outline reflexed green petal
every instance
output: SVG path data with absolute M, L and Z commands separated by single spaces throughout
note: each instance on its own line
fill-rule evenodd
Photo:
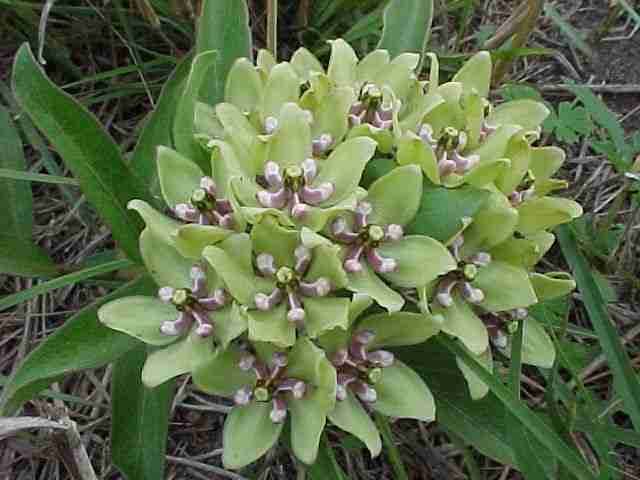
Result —
M 314 281 L 321 277 L 327 278 L 331 283 L 332 289 L 337 290 L 345 287 L 348 283 L 348 279 L 347 274 L 344 270 L 342 264 L 339 247 L 325 244 L 315 247 L 313 251 L 313 258 L 305 277 L 305 281 Z
M 295 51 L 291 59 L 291 65 L 294 69 L 302 82 L 308 81 L 313 73 L 324 73 L 324 69 L 322 65 L 319 61 L 310 51 L 303 47 L 301 47 Z
M 318 175 L 312 184 L 316 186 L 326 182 L 332 183 L 334 187 L 334 193 L 327 201 L 322 203 L 321 206 L 327 206 L 334 205 L 347 197 L 354 192 L 360 181 L 365 166 L 375 153 L 376 145 L 374 141 L 365 137 L 358 137 L 346 141 L 340 144 L 329 156 L 322 164 Z
M 442 97 L 445 102 L 434 109 L 425 116 L 424 121 L 432 126 L 436 134 L 439 134 L 443 128 L 451 126 L 458 129 L 462 129 L 466 127 L 466 118 L 461 106 L 461 101 L 463 90 L 461 84 L 456 82 L 449 82 L 438 87 L 436 93 Z
M 376 142 L 378 150 L 383 153 L 391 153 L 394 145 L 394 137 L 392 132 L 387 129 L 377 128 L 367 123 L 351 128 L 347 136 L 348 139 L 359 138 L 363 137 L 372 139 Z
M 300 235 L 296 230 L 288 229 L 281 226 L 272 218 L 266 218 L 254 226 L 251 232 L 251 237 L 253 248 L 257 255 L 263 253 L 267 253 L 273 256 L 275 260 L 276 268 L 284 266 L 294 267 L 295 263 L 294 251 L 300 242 Z
M 150 230 L 146 229 L 141 233 L 139 242 L 142 258 L 149 274 L 153 277 L 157 284 L 163 286 L 167 285 L 176 288 L 188 288 L 191 286 L 190 271 L 193 265 L 193 261 L 181 255 L 173 246 L 168 244 Z
M 293 345 L 296 339 L 296 328 L 294 324 L 288 321 L 285 304 L 284 302 L 270 311 L 248 310 L 249 324 L 249 337 L 252 341 L 271 342 L 281 347 L 287 347 Z
M 389 314 L 375 314 L 367 317 L 357 324 L 357 330 L 372 330 L 375 334 L 375 338 L 368 348 L 373 349 L 383 347 L 394 347 L 419 344 L 440 332 L 442 322 L 427 313 L 422 314 L 406 312 L 397 312 Z
M 220 343 L 222 347 L 226 349 L 229 345 L 231 341 L 237 338 L 247 330 L 247 317 L 240 306 L 234 302 L 231 306 L 227 306 L 222 309 L 209 314 L 214 324 L 214 335 Z
M 238 154 L 230 144 L 226 142 L 216 140 L 209 142 L 212 149 L 211 155 L 212 171 L 212 175 L 215 181 L 219 197 L 223 198 L 228 197 L 228 185 L 231 178 L 238 177 L 248 177 L 252 179 L 257 174 L 262 172 L 268 147 L 267 143 L 259 137 L 256 137 L 250 148 L 252 149 L 245 154 Z
M 400 126 L 402 132 L 418 132 L 422 124 L 424 117 L 436 108 L 444 103 L 444 98 L 440 95 L 436 93 L 423 94 L 419 99 L 405 105 L 405 109 L 401 111 Z
M 492 65 L 491 56 L 488 51 L 481 51 L 471 57 L 453 77 L 452 81 L 462 83 L 464 94 L 468 95 L 475 92 L 481 97 L 486 98 L 489 94 L 492 71 Z
M 477 147 L 480 142 L 485 113 L 485 103 L 484 98 L 475 93 L 473 93 L 466 96 L 464 103 L 465 112 L 467 120 L 466 130 L 467 136 L 467 144 L 465 148 L 467 150 L 471 150 Z
M 463 252 L 468 253 L 474 253 L 479 250 L 487 250 L 504 241 L 512 236 L 518 222 L 518 210 L 514 209 L 505 196 L 500 193 L 492 193 L 484 205 L 474 217 L 473 221 L 464 232 L 464 241 Z
M 374 303 L 372 298 L 367 295 L 360 294 L 356 294 L 352 296 L 352 297 L 349 309 L 349 324 L 351 325 L 358 319 L 360 315 L 370 307 Z
M 324 351 L 307 338 L 303 337 L 296 342 L 289 354 L 289 365 L 287 369 L 288 375 L 295 378 L 299 378 L 316 386 L 318 391 L 322 394 L 318 399 L 322 407 L 327 411 L 332 408 L 335 402 L 336 376 L 336 371 L 326 357 Z
M 576 283 L 570 275 L 564 272 L 552 272 L 545 275 L 537 273 L 530 273 L 530 279 L 534 290 L 540 302 L 566 296 L 576 288 Z
M 205 362 L 214 355 L 213 342 L 211 338 L 203 338 L 192 332 L 186 338 L 164 348 L 155 351 L 148 356 L 144 365 L 142 372 L 142 382 L 149 388 L 154 388 L 172 378 L 190 372 L 195 368 Z
M 485 384 L 467 364 L 458 357 L 456 357 L 456 362 L 466 381 L 471 398 L 475 400 L 481 399 L 487 395 L 489 391 L 489 387 Z M 477 355 L 467 350 L 488 372 L 493 372 L 493 360 L 491 350 L 489 347 L 486 351 L 481 354 Z
M 354 212 L 358 202 L 366 196 L 366 190 L 357 187 L 354 192 L 341 201 L 330 207 L 326 208 L 310 207 L 302 220 L 297 224 L 302 225 L 311 230 L 317 232 L 323 230 L 325 226 L 337 217 L 347 212 Z M 283 223 L 280 218 L 278 222 Z
M 534 100 L 526 99 L 521 99 L 508 102 L 497 106 L 487 119 L 488 124 L 497 126 L 502 125 L 517 125 L 526 130 L 533 130 L 540 126 L 550 113 L 548 108 L 542 103 Z
M 399 140 L 397 159 L 399 165 L 405 165 L 414 164 L 420 166 L 426 177 L 434 184 L 440 184 L 440 178 L 436 156 L 432 146 L 424 142 L 415 134 L 409 132 Z
M 381 70 L 387 67 L 390 61 L 390 56 L 387 50 L 378 49 L 372 51 L 363 58 L 358 64 L 356 68 L 356 78 L 359 83 L 369 82 L 373 81 Z
M 553 244 L 555 240 L 555 236 L 547 232 L 539 232 L 525 238 L 518 238 L 512 237 L 493 248 L 490 252 L 493 259 L 503 261 L 511 264 L 529 269 L 536 265 Z
M 194 382 L 198 388 L 207 393 L 214 395 L 226 397 L 230 397 L 239 389 L 246 385 L 253 385 L 257 379 L 252 371 L 248 372 L 241 370 L 238 366 L 242 355 L 241 352 L 233 349 L 218 349 L 213 357 L 212 356 L 205 362 L 198 365 L 192 372 Z
M 507 195 L 516 190 L 527 173 L 530 163 L 530 154 L 531 148 L 523 135 L 518 135 L 513 137 L 509 143 L 507 150 L 506 156 L 511 162 L 511 168 L 505 171 L 503 175 L 498 180 L 496 184 L 499 189 Z
M 239 469 L 253 462 L 265 454 L 278 441 L 284 423 L 275 423 L 270 420 L 271 404 L 254 402 L 246 406 L 236 406 L 227 417 L 224 425 L 223 440 L 223 465 L 229 469 Z
M 378 250 L 383 257 L 389 257 L 395 259 L 398 263 L 398 271 L 382 274 L 385 278 L 395 285 L 408 288 L 425 285 L 441 275 L 456 268 L 457 264 L 447 249 L 439 242 L 429 237 L 416 235 L 406 236 L 397 242 L 385 242 Z
M 395 224 L 406 225 L 414 218 L 419 206 L 422 195 L 422 174 L 420 168 L 415 165 L 406 165 L 394 169 L 371 184 L 368 190 L 367 201 L 373 205 L 373 211 L 370 217 L 370 223 L 381 225 Z
M 454 303 L 449 307 L 445 308 L 435 304 L 433 310 L 433 314 L 440 314 L 444 316 L 445 320 L 442 326 L 442 331 L 457 338 L 472 352 L 476 354 L 480 354 L 486 351 L 489 345 L 487 330 L 483 322 L 474 312 L 467 302 L 454 295 Z
M 246 264 L 243 265 L 242 260 L 219 246 L 207 246 L 203 252 L 203 258 L 208 261 L 215 271 L 220 277 L 233 297 L 238 300 L 241 304 L 248 305 L 253 304 L 254 296 L 257 290 L 256 281 L 252 271 L 246 268 Z
M 382 378 L 375 386 L 379 399 L 372 405 L 375 410 L 389 417 L 402 418 L 410 418 L 425 421 L 433 421 L 435 417 L 435 401 L 428 387 L 417 373 L 400 361 L 395 360 L 393 365 L 383 369 Z
M 282 107 L 287 103 L 298 101 L 300 92 L 300 79 L 291 65 L 286 62 L 281 62 L 272 68 L 264 90 L 262 111 L 263 119 L 269 116 L 280 117 Z
M 360 403 L 350 391 L 345 400 L 336 402 L 335 409 L 328 414 L 329 420 L 339 428 L 353 435 L 362 441 L 366 445 L 370 452 L 372 457 L 376 457 L 380 454 L 382 447 L 380 435 L 375 424 Z
M 401 295 L 396 292 L 386 285 L 386 283 L 379 278 L 366 262 L 362 262 L 363 268 L 362 272 L 348 274 L 349 282 L 347 287 L 350 291 L 367 295 L 375 300 L 381 306 L 391 312 L 399 311 L 404 304 L 404 300 Z
M 317 457 L 318 449 L 321 436 L 326 423 L 326 411 L 316 397 L 317 392 L 315 392 L 308 398 L 304 398 L 299 400 L 293 399 L 288 404 L 289 412 L 291 416 L 291 445 L 294 455 L 301 461 L 306 464 L 310 465 L 314 463 Z
M 265 74 L 269 74 L 270 72 L 277 63 L 276 59 L 270 51 L 265 49 L 260 49 L 258 52 L 256 62 L 257 67 L 262 70 Z
M 386 86 L 390 87 L 394 93 L 396 97 L 401 99 L 405 98 L 409 91 L 410 84 L 410 80 L 414 75 L 420 59 L 420 55 L 413 53 L 403 53 L 392 60 L 390 64 L 383 69 L 379 70 L 375 78 L 375 83 L 381 87 Z
M 311 338 L 315 338 L 325 332 L 337 327 L 347 330 L 349 322 L 349 299 L 346 298 L 320 297 L 318 298 L 304 298 L 303 303 L 306 314 L 305 323 L 306 332 Z
M 234 64 L 228 74 L 226 83 L 225 94 L 225 101 L 235 105 L 243 112 L 251 112 L 255 110 L 262 100 L 264 86 L 259 74 L 252 62 L 245 58 L 240 58 Z
M 176 204 L 188 202 L 193 192 L 199 185 L 200 181 L 204 174 L 197 164 L 179 153 L 165 146 L 159 146 L 157 150 L 157 159 L 158 173 L 162 194 L 168 206 L 172 209 Z
M 480 288 L 486 297 L 480 305 L 485 309 L 492 312 L 504 311 L 529 306 L 537 302 L 537 298 L 526 270 L 501 261 L 492 261 L 489 265 L 479 268 L 477 277 L 472 283 L 474 287 Z
M 479 188 L 484 187 L 494 182 L 496 178 L 503 176 L 509 169 L 511 166 L 511 161 L 505 158 L 503 159 L 496 159 L 480 163 L 467 173 L 464 176 L 464 182 Z
M 562 198 L 542 197 L 529 200 L 520 205 L 518 209 L 519 217 L 519 221 L 517 225 L 517 230 L 525 235 L 531 234 L 554 227 L 558 225 L 570 222 L 574 219 L 581 216 L 583 212 L 582 207 L 574 201 L 568 199 Z
M 438 56 L 432 52 L 428 52 L 424 55 L 430 58 L 430 67 L 428 87 L 429 89 L 429 93 L 433 93 L 440 85 L 439 80 L 439 63 Z
M 556 354 L 553 342 L 541 324 L 532 317 L 528 317 L 524 322 L 524 332 L 522 354 L 522 360 L 525 364 L 537 366 L 543 368 L 551 368 L 555 361 Z M 505 356 L 510 357 L 512 345 L 509 337 L 509 342 L 506 348 L 501 350 Z
M 196 102 L 194 117 L 194 129 L 196 134 L 202 134 L 212 138 L 222 138 L 224 135 L 224 128 L 217 117 L 215 110 L 211 105 L 201 102 Z
M 349 128 L 348 121 L 348 114 L 351 107 L 355 100 L 355 95 L 352 88 L 345 87 L 341 87 L 333 90 L 330 95 L 321 102 L 317 109 L 313 110 L 314 120 L 312 126 L 312 136 L 316 139 L 325 134 L 330 134 L 335 144 L 343 139 Z
M 321 346 L 326 353 L 327 357 L 331 358 L 334 353 L 339 349 L 345 347 L 350 342 L 351 332 L 338 327 L 326 332 L 316 339 L 317 343 Z
M 293 103 L 285 103 L 282 108 L 279 115 L 279 125 L 272 139 L 269 156 L 269 160 L 274 161 L 283 168 L 294 165 L 298 165 L 311 156 L 311 135 L 309 119 L 307 114 L 299 107 Z
M 334 425 L 358 438 L 367 446 L 372 457 L 377 457 L 382 449 L 382 442 L 376 425 L 364 408 L 351 392 L 349 392 L 346 399 L 335 403 L 336 407 L 328 415 L 329 419 Z
M 174 240 L 173 235 L 182 225 L 181 223 L 174 220 L 159 212 L 142 200 L 132 200 L 128 203 L 127 208 L 137 211 L 143 219 L 146 225 L 146 228 L 153 232 L 156 237 L 169 245 L 174 245 Z
M 184 256 L 190 258 L 197 260 L 201 258 L 203 249 L 207 246 L 215 244 L 225 239 L 234 232 L 216 226 L 193 224 L 182 225 L 175 233 L 174 238 L 175 246 L 178 252 Z
M 159 346 L 166 345 L 175 341 L 176 337 L 164 335 L 160 332 L 160 326 L 165 321 L 172 321 L 177 318 L 178 313 L 174 306 L 166 304 L 154 297 L 138 296 L 131 296 L 112 301 L 101 307 L 98 311 L 98 317 L 103 324 L 110 328 L 127 334 L 149 344 Z
M 505 157 L 508 145 L 511 138 L 522 130 L 519 126 L 509 125 L 502 125 L 481 144 L 479 148 L 471 151 L 470 154 L 478 155 L 481 163 L 498 159 L 506 158 Z
M 531 155 L 530 168 L 535 178 L 536 183 L 539 183 L 549 179 L 555 174 L 565 161 L 566 155 L 562 149 L 554 146 L 546 146 L 548 147 L 532 148 L 531 151 Z
M 337 86 L 351 86 L 355 83 L 356 77 L 356 67 L 358 59 L 353 49 L 348 43 L 341 39 L 337 39 L 329 42 L 331 45 L 331 55 L 327 74 L 335 82 Z

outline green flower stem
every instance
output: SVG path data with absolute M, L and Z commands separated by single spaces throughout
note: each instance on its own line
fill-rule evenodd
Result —
M 522 365 L 522 352 L 524 333 L 524 322 L 527 320 L 518 320 L 518 325 L 517 330 L 513 337 L 511 352 L 511 363 L 509 375 L 509 385 L 514 395 L 518 398 L 520 398 L 520 381 Z
M 385 445 L 388 458 L 392 465 L 395 475 L 396 480 L 407 480 L 409 479 L 403 463 L 401 459 L 399 450 L 394 442 L 393 436 L 388 419 L 380 413 L 375 413 L 375 420 Z
M 278 6 L 278 0 L 267 0 L 267 49 L 272 53 L 274 58 L 277 59 L 277 28 Z

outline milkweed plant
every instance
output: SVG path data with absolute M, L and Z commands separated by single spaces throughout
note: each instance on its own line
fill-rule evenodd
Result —
M 306 464 L 314 463 L 323 431 L 330 424 L 359 438 L 374 457 L 381 452 L 381 439 L 371 413 L 430 422 L 437 417 L 434 398 L 423 378 L 398 358 L 403 346 L 419 344 L 439 334 L 453 337 L 490 372 L 495 354 L 509 357 L 517 322 L 524 321 L 522 362 L 549 368 L 555 359 L 554 345 L 541 324 L 527 314 L 537 302 L 568 294 L 576 285 L 566 273 L 536 273 L 536 266 L 556 240 L 549 229 L 582 215 L 578 203 L 552 195 L 566 183 L 552 177 L 566 158 L 561 148 L 539 145 L 541 124 L 549 112 L 540 102 L 522 99 L 493 106 L 489 98 L 492 63 L 488 51 L 475 54 L 447 83 L 439 83 L 438 58 L 431 53 L 428 81 L 417 76 L 420 55 L 406 52 L 392 59 L 386 50 L 375 50 L 359 60 L 349 43 L 339 39 L 331 42 L 331 55 L 327 68 L 306 49 L 297 49 L 290 61 L 277 63 L 270 53 L 261 50 L 255 66 L 249 59 L 237 59 L 227 77 L 224 103 L 196 107 L 195 136 L 210 160 L 208 168 L 165 146 L 157 150 L 158 176 L 166 208 L 163 212 L 138 199 L 129 204 L 147 224 L 139 239 L 143 262 L 159 286 L 157 295 L 119 298 L 101 307 L 98 318 L 107 326 L 153 346 L 142 371 L 143 383 L 152 388 L 178 375 L 190 374 L 197 389 L 231 399 L 234 405 L 224 424 L 223 465 L 236 470 L 264 456 L 286 430 L 295 456 Z M 481 399 L 489 389 L 463 362 L 458 362 L 472 398 Z

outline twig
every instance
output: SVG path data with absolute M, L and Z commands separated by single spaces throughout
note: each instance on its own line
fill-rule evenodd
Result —
M 267 0 L 267 48 L 273 55 L 277 60 L 277 29 L 278 7 L 278 0 Z
M 227 478 L 234 480 L 249 480 L 244 477 L 240 475 L 223 469 L 215 466 L 206 464 L 185 458 L 167 455 L 166 457 L 167 461 L 173 463 L 190 467 L 203 471 L 216 474 L 221 476 Z

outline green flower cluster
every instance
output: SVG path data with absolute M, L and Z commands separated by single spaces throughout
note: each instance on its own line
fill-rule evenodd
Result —
M 566 274 L 537 274 L 531 270 L 555 241 L 549 229 L 582 214 L 576 203 L 548 195 L 564 184 L 551 178 L 565 158 L 560 148 L 531 146 L 539 139 L 539 126 L 548 113 L 544 105 L 529 100 L 508 102 L 493 109 L 487 98 L 492 67 L 489 54 L 483 51 L 469 60 L 449 83 L 439 84 L 437 58 L 432 55 L 429 81 L 417 79 L 418 54 L 403 54 L 392 60 L 385 50 L 375 50 L 360 61 L 346 41 L 335 40 L 327 70 L 307 49 L 297 50 L 290 62 L 277 63 L 265 50 L 259 53 L 257 66 L 241 58 L 229 72 L 225 102 L 215 106 L 197 105 L 195 117 L 197 136 L 212 158 L 209 172 L 176 151 L 161 146 L 157 158 L 160 186 L 170 214 L 165 215 L 141 201 L 130 202 L 147 224 L 139 242 L 147 269 L 161 287 L 156 297 L 128 297 L 108 303 L 98 313 L 103 323 L 154 346 L 141 375 L 150 388 L 188 372 L 200 390 L 232 398 L 235 405 L 224 424 L 224 465 L 236 469 L 255 461 L 273 446 L 289 418 L 293 453 L 303 462 L 314 463 L 326 420 L 361 439 L 375 457 L 381 450 L 380 436 L 369 413 L 428 421 L 435 419 L 435 401 L 423 380 L 388 349 L 420 343 L 441 332 L 455 337 L 490 370 L 492 366 L 492 346 L 508 357 L 514 322 L 526 318 L 523 362 L 549 368 L 556 355 L 549 337 L 525 309 L 541 300 L 563 295 L 575 287 Z M 457 228 L 445 238 L 414 228 L 427 191 L 454 191 L 470 187 L 483 194 L 469 199 L 471 215 L 450 219 Z M 362 175 L 381 157 L 394 166 L 367 185 Z M 487 387 L 461 364 L 473 398 L 485 396 Z M 449 211 L 446 203 L 426 206 L 428 211 Z

